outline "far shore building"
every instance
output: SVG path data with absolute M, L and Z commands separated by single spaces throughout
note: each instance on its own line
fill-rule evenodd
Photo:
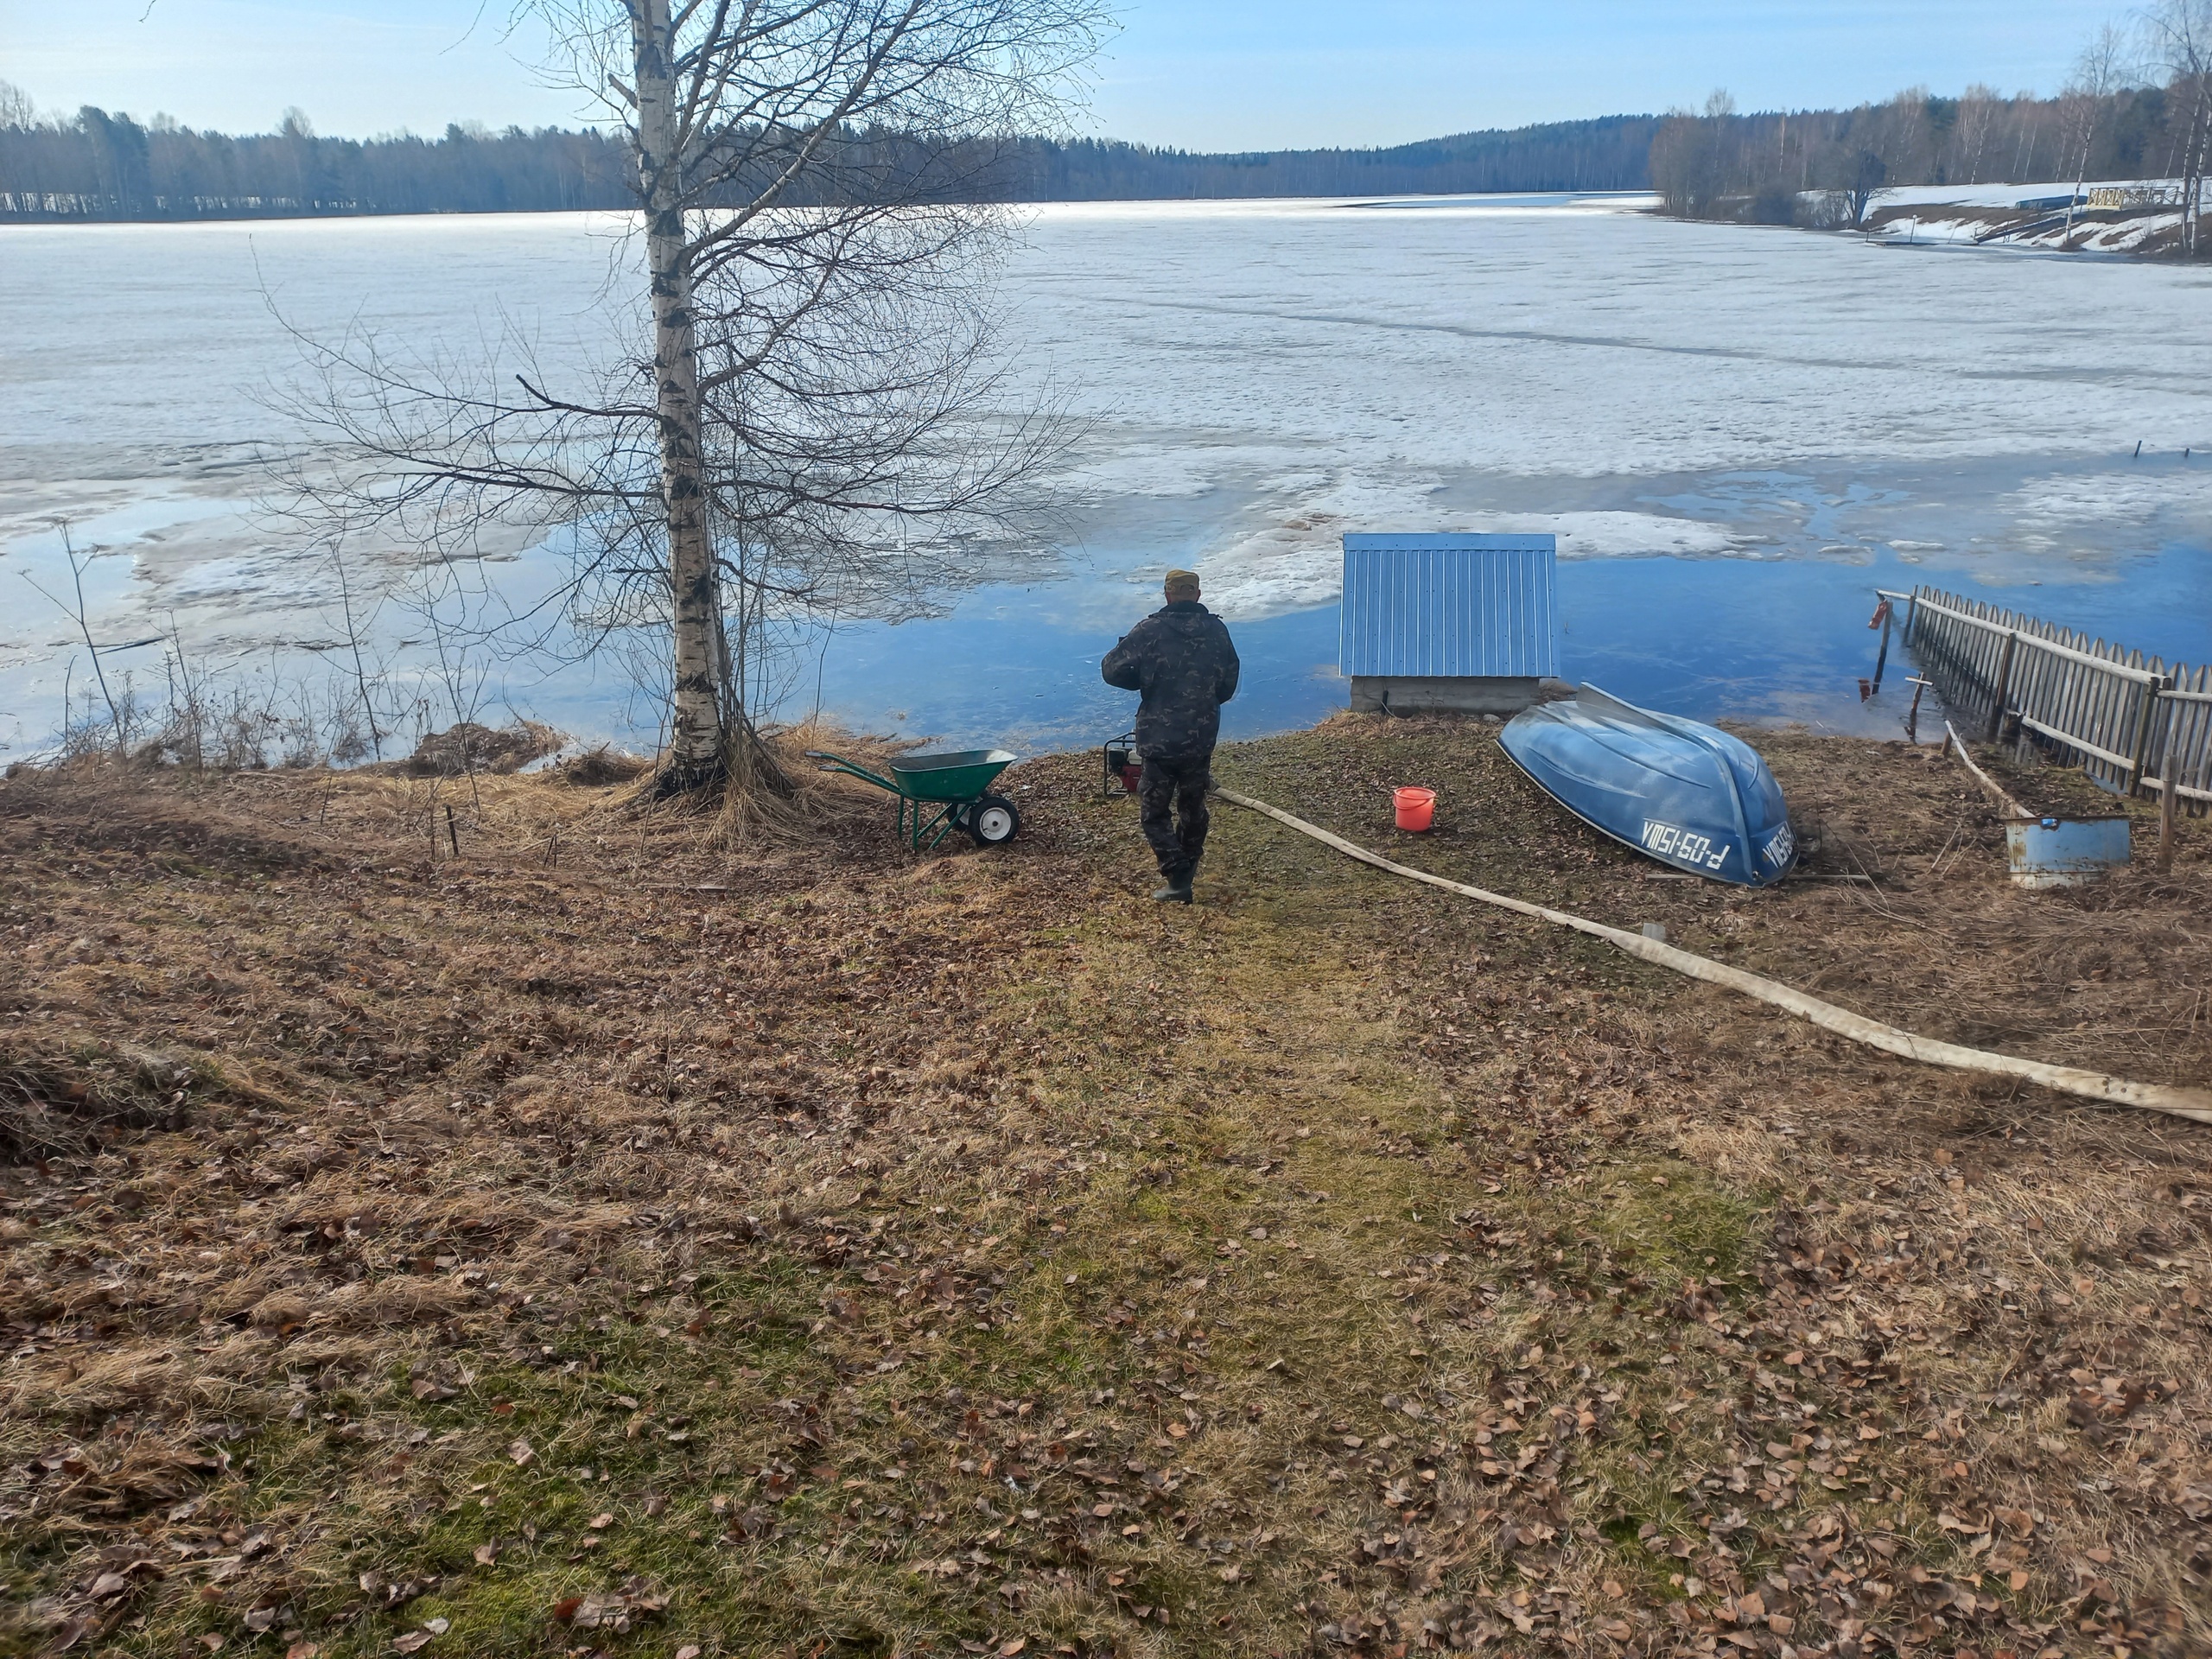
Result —
M 1556 593 L 1556 538 L 1549 535 L 1361 533 L 1344 535 L 1339 672 L 1350 678 L 1352 710 L 1404 714 L 1452 712 L 1508 717 L 1541 701 L 1572 693 L 1559 679 L 1560 627 Z

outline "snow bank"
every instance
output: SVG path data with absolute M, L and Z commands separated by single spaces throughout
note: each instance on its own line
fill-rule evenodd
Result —
M 1572 511 L 1552 513 L 1516 513 L 1439 509 L 1424 490 L 1396 492 L 1361 481 L 1316 482 L 1301 489 L 1292 480 L 1274 480 L 1280 488 L 1307 504 L 1295 514 L 1240 533 L 1199 556 L 1209 604 L 1234 620 L 1249 620 L 1336 600 L 1341 594 L 1341 536 L 1348 531 L 1414 529 L 1427 531 L 1554 534 L 1562 559 L 1668 556 L 1680 557 L 1765 556 L 1753 538 L 1720 526 L 1658 514 L 1618 511 Z

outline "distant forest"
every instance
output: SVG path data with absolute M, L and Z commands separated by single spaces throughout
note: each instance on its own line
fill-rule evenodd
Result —
M 629 208 L 633 203 L 620 139 L 599 131 L 453 125 L 435 140 L 404 134 L 362 141 L 321 137 L 295 111 L 275 133 L 235 136 L 193 130 L 159 116 L 144 124 L 88 105 L 70 118 L 33 118 L 17 99 L 14 111 L 0 99 L 0 218 L 17 219 L 164 219 Z M 1109 141 L 1009 140 L 931 173 L 961 179 L 982 199 L 1037 201 L 1643 189 L 1656 118 L 1622 117 L 1476 133 L 1386 149 L 1203 155 Z M 911 150 L 895 134 L 854 133 L 833 172 L 842 180 L 890 179 L 915 169 Z
M 1885 102 L 1843 111 L 1738 114 L 1725 94 L 1715 94 L 1702 114 L 1678 113 L 1658 124 L 1649 160 L 1650 182 L 1673 215 L 1775 224 L 1855 225 L 1884 190 L 1893 186 L 2190 177 L 2203 142 L 2203 116 L 2192 87 L 2145 86 L 2090 95 L 2075 92 L 2048 99 L 2004 96 L 1980 86 L 1954 99 L 1915 88 Z
M 1024 138 L 994 143 L 950 166 L 923 166 L 913 146 L 893 133 L 855 132 L 823 177 L 858 190 L 921 175 L 957 178 L 971 199 L 1038 201 L 1374 196 L 1656 188 L 1675 215 L 1779 223 L 1856 224 L 1882 189 L 1897 184 L 2191 175 L 2211 127 L 2200 89 L 2176 84 L 2043 99 L 1974 87 L 1955 99 L 1915 91 L 1851 110 L 1740 114 L 1719 93 L 1702 113 L 1616 117 L 1470 133 L 1390 148 L 1204 155 L 1111 141 Z M 0 221 L 140 220 L 625 209 L 632 204 L 622 141 L 603 131 L 453 124 L 437 139 L 404 134 L 359 140 L 321 137 L 295 111 L 271 134 L 226 135 L 86 107 L 73 117 L 40 116 L 0 81 Z

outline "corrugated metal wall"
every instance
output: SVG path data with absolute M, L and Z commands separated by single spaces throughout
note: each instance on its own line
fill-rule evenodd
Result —
M 1348 534 L 1344 537 L 1340 670 L 1344 676 L 1449 677 L 1547 677 L 1559 674 L 1560 627 L 1555 588 L 1556 542 L 1553 536 Z

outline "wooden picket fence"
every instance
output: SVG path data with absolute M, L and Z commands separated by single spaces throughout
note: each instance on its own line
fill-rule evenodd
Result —
M 2171 786 L 2176 810 L 2202 817 L 2212 806 L 2212 665 L 2173 664 L 2035 619 L 1922 585 L 1908 594 L 1884 595 L 1905 605 L 1904 642 L 1948 706 L 1962 736 L 1990 742 L 2009 739 L 2038 747 L 2061 764 L 2077 765 L 2114 791 L 2157 798 Z

